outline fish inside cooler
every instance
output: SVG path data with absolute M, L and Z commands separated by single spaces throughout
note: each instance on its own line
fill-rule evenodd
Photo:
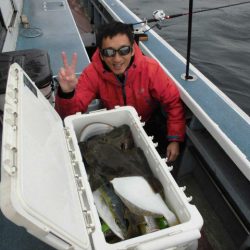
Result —
M 92 212 L 96 221 L 96 227 L 91 236 L 95 244 L 99 245 L 100 249 L 118 249 L 114 246 L 121 246 L 126 249 L 133 244 L 156 244 L 152 249 L 164 249 L 160 246 L 173 246 L 178 242 L 181 246 L 187 240 L 195 243 L 200 236 L 199 230 L 202 224 L 202 220 L 195 206 L 189 204 L 185 195 L 177 185 L 169 171 L 170 167 L 166 165 L 165 159 L 161 158 L 157 152 L 153 142 L 146 134 L 135 110 L 130 107 L 120 107 L 113 110 L 93 112 L 89 114 L 70 116 L 65 119 L 65 127 L 71 131 L 73 144 L 79 145 L 77 154 L 83 163 L 84 171 L 88 177 L 88 182 L 91 188 L 91 198 L 95 205 Z M 124 130 L 120 133 L 122 140 L 118 140 L 118 130 Z M 132 155 L 133 150 L 137 161 L 141 157 L 135 164 Z M 113 248 L 109 246 L 105 243 L 115 243 Z M 127 157 L 129 163 L 122 164 Z M 115 148 L 113 152 L 109 149 Z M 134 163 L 129 167 L 130 162 Z M 128 132 L 128 136 L 123 135 Z M 109 145 L 104 145 L 107 141 Z M 117 170 L 114 166 L 118 166 Z
M 164 201 L 163 187 L 159 180 L 154 176 L 152 172 L 142 149 L 135 144 L 129 125 L 124 124 L 120 126 L 113 126 L 110 124 L 98 122 L 90 124 L 83 129 L 80 138 L 79 146 L 84 164 L 86 168 L 90 185 L 93 193 L 94 199 L 102 225 L 102 230 L 108 243 L 112 243 L 150 233 L 178 224 L 178 220 L 175 214 L 169 209 Z M 137 192 L 132 191 L 137 190 Z

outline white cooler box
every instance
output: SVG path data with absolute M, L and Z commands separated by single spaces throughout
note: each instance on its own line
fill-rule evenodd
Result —
M 66 118 L 64 128 L 60 118 L 52 107 L 23 71 L 17 64 L 13 64 L 10 69 L 5 103 L 2 154 L 1 208 L 4 215 L 16 224 L 25 227 L 28 232 L 55 248 L 69 250 L 77 249 L 88 250 L 119 250 L 190 249 L 196 249 L 200 235 L 200 230 L 203 224 L 202 217 L 194 205 L 189 204 L 189 200 L 180 187 L 176 184 L 164 159 L 160 158 L 152 142 L 143 130 L 142 125 L 135 110 L 131 107 L 121 107 L 108 111 L 104 110 L 87 114 L 77 114 Z M 93 122 L 102 122 L 117 126 L 124 124 L 130 125 L 136 145 L 142 148 L 153 172 L 163 185 L 166 197 L 166 202 L 169 207 L 178 217 L 180 224 L 158 231 L 112 244 L 107 243 L 101 230 L 101 225 L 78 145 L 78 140 L 83 127 Z

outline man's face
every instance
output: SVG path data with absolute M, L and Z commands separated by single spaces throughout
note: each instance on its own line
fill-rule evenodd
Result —
M 113 48 L 114 51 L 115 49 L 115 54 L 110 53 L 101 53 L 101 57 L 102 59 L 108 66 L 113 73 L 117 75 L 122 74 L 124 73 L 126 69 L 129 65 L 130 64 L 131 58 L 134 54 L 134 49 L 132 48 L 131 50 L 131 45 L 128 37 L 124 34 L 118 34 L 112 38 L 108 37 L 103 39 L 102 44 L 102 50 L 109 49 L 112 49 L 111 50 L 107 51 L 108 52 L 112 52 Z M 107 55 L 112 55 L 113 56 L 109 56 Z

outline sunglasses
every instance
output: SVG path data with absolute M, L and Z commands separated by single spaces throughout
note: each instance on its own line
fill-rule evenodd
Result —
M 129 54 L 132 50 L 132 47 L 130 46 L 124 46 L 120 48 L 116 50 L 117 49 L 109 48 L 103 49 L 101 50 L 101 54 L 105 57 L 114 57 L 116 54 L 117 51 L 120 56 L 125 56 Z

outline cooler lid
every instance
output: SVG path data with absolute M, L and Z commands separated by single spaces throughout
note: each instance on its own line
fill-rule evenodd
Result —
M 2 152 L 2 180 L 1 187 L 2 195 L 1 208 L 6 216 L 15 223 L 26 227 L 28 231 L 49 244 L 57 248 L 64 249 L 91 249 L 91 247 L 82 207 L 73 172 L 64 132 L 62 121 L 53 108 L 31 81 L 18 64 L 13 64 L 10 68 L 7 85 L 4 113 L 4 118 Z

